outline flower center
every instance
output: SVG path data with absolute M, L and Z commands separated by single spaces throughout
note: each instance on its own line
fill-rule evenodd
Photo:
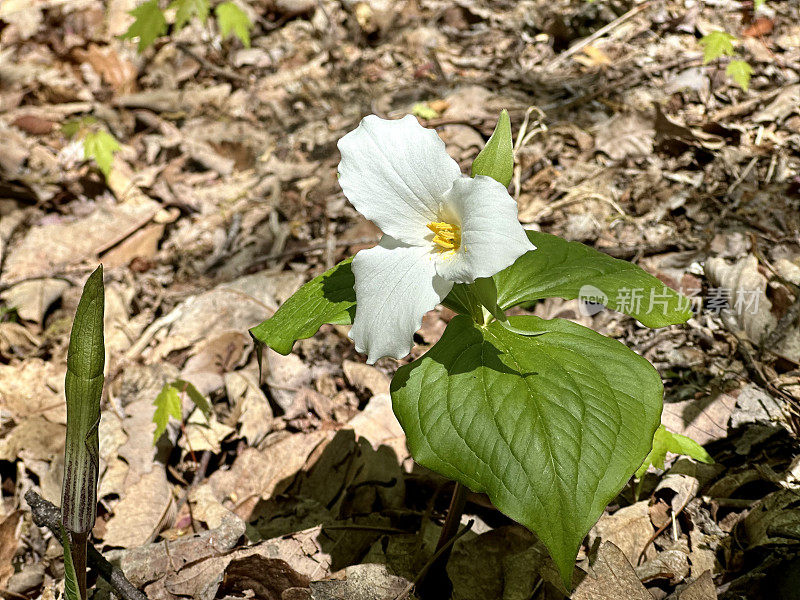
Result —
M 461 231 L 460 226 L 444 222 L 432 222 L 427 224 L 427 228 L 434 233 L 433 242 L 438 246 L 440 250 L 455 251 L 459 249 L 461 242 Z

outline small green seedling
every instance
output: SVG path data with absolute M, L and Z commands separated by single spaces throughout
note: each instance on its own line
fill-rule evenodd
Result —
M 82 141 L 85 160 L 92 160 L 107 179 L 112 167 L 114 154 L 120 150 L 120 145 L 116 139 L 91 116 L 66 122 L 61 129 L 63 134 L 69 138 L 74 138 Z
M 138 52 L 142 53 L 160 37 L 168 33 L 169 27 L 167 16 L 160 6 L 159 0 L 148 0 L 129 12 L 135 19 L 126 32 L 121 35 L 121 39 L 138 40 Z M 250 47 L 250 35 L 253 25 L 245 11 L 234 2 L 226 1 L 215 6 L 214 13 L 221 36 L 225 38 L 232 35 L 238 38 L 245 47 Z M 168 13 L 174 11 L 174 20 L 172 26 L 172 33 L 176 33 L 185 27 L 195 17 L 203 26 L 207 23 L 210 11 L 209 0 L 174 0 L 167 8 Z
M 704 54 L 703 64 L 707 64 L 712 61 L 725 57 L 736 57 L 736 52 L 733 44 L 737 41 L 736 37 L 723 31 L 713 31 L 701 38 L 700 43 L 703 48 Z M 726 69 L 726 74 L 740 87 L 746 92 L 749 88 L 750 81 L 753 71 L 751 65 L 745 61 L 740 59 L 734 59 L 729 62 Z
M 207 399 L 189 382 L 182 380 L 177 380 L 173 382 L 166 383 L 154 401 L 155 410 L 153 417 L 153 421 L 156 425 L 153 442 L 154 446 L 166 430 L 170 417 L 172 417 L 178 421 L 182 421 L 182 395 L 186 393 L 208 421 L 211 411 L 211 407 Z

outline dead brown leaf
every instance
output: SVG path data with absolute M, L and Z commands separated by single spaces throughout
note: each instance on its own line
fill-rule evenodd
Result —
M 652 597 L 637 577 L 633 568 L 627 560 L 623 552 L 611 542 L 606 542 L 601 545 L 594 563 L 590 568 L 590 572 L 578 586 L 572 596 L 572 600 L 618 600 L 622 598 L 629 600 L 652 600 Z

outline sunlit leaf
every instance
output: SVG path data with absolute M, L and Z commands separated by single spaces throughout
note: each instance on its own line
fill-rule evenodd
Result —
M 120 150 L 120 146 L 116 139 L 104 130 L 99 130 L 87 133 L 83 141 L 85 159 L 93 159 L 102 173 L 107 177 L 111 169 L 113 161 L 113 154 Z
M 609 308 L 632 316 L 648 327 L 659 327 L 686 322 L 692 314 L 689 300 L 631 262 L 614 258 L 581 243 L 568 241 L 550 234 L 528 231 L 528 237 L 537 249 L 522 256 L 514 264 L 493 276 L 498 294 L 497 301 L 503 311 L 515 306 L 550 297 L 590 300 Z M 468 305 L 468 295 L 463 284 L 456 284 L 443 303 L 457 312 L 464 314 L 474 314 L 474 308 Z
M 153 415 L 153 421 L 156 425 L 153 441 L 154 445 L 165 431 L 171 415 L 179 422 L 182 418 L 182 405 L 179 390 L 171 384 L 165 384 L 153 403 L 156 408 Z
M 412 108 L 412 114 L 423 119 L 428 120 L 433 119 L 439 117 L 439 113 L 427 104 L 422 102 L 419 102 L 414 104 Z
M 126 32 L 121 35 L 121 39 L 132 39 L 139 38 L 138 47 L 138 51 L 141 53 L 155 41 L 159 36 L 164 35 L 167 31 L 167 23 L 164 15 L 159 7 L 158 0 L 149 0 L 129 12 L 135 17 L 135 21 L 131 25 Z
M 474 160 L 471 169 L 471 176 L 482 175 L 491 177 L 506 186 L 510 184 L 513 174 L 514 160 L 510 120 L 507 110 L 502 110 L 494 131 L 484 147 Z
M 713 459 L 702 446 L 690 438 L 676 433 L 670 432 L 662 424 L 656 431 L 653 440 L 652 449 L 636 472 L 636 477 L 640 479 L 651 465 L 658 469 L 663 469 L 667 452 L 684 455 L 704 463 L 714 463 Z
M 273 316 L 250 330 L 251 336 L 257 341 L 284 355 L 288 354 L 297 340 L 313 336 L 324 323 L 350 325 L 355 314 L 356 301 L 354 287 L 354 278 L 351 267 L 352 258 L 348 258 L 305 284 L 280 307 Z
M 252 24 L 246 13 L 238 6 L 232 2 L 224 2 L 216 7 L 215 12 L 219 25 L 221 36 L 226 37 L 231 33 L 238 37 L 246 47 L 250 47 L 250 31 Z
M 726 71 L 727 75 L 745 91 L 748 91 L 753 70 L 750 64 L 742 60 L 732 60 L 728 65 Z
M 723 56 L 732 56 L 734 53 L 733 43 L 737 38 L 723 31 L 712 31 L 701 39 L 699 43 L 703 46 L 704 54 L 704 64 Z
M 207 20 L 209 12 L 209 5 L 208 0 L 175 0 L 169 5 L 169 9 L 176 10 L 174 26 L 176 31 L 182 29 L 193 17 L 197 17 L 203 25 Z

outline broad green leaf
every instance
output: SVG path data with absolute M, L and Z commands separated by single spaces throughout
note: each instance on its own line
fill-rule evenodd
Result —
M 218 20 L 221 34 L 223 38 L 232 33 L 241 40 L 245 47 L 250 47 L 250 31 L 252 24 L 246 13 L 238 6 L 232 2 L 225 2 L 216 6 L 215 13 Z
M 498 291 L 498 304 L 503 311 L 520 304 L 550 297 L 591 299 L 619 312 L 632 316 L 648 327 L 658 327 L 685 322 L 692 316 L 689 300 L 666 286 L 659 280 L 632 263 L 614 258 L 580 243 L 567 241 L 551 234 L 528 231 L 528 236 L 537 249 L 522 256 L 514 264 L 493 277 Z M 470 312 L 458 299 L 464 295 L 463 284 L 454 287 L 443 303 L 459 313 Z
M 101 264 L 88 278 L 78 305 L 71 333 L 68 352 L 65 391 L 67 410 L 67 425 L 65 449 L 65 465 L 62 489 L 62 522 L 67 530 L 77 533 L 88 533 L 94 527 L 96 516 L 96 496 L 99 460 L 98 426 L 100 419 L 100 404 L 104 379 L 105 350 L 103 325 L 104 301 L 103 268 Z
M 139 38 L 138 47 L 138 52 L 141 53 L 148 47 L 159 37 L 167 32 L 167 23 L 164 15 L 159 6 L 158 0 L 149 0 L 129 12 L 135 19 L 126 32 L 121 35 L 121 39 L 130 39 Z
M 104 130 L 100 130 L 88 133 L 83 140 L 84 152 L 85 159 L 93 159 L 102 173 L 107 177 L 111 169 L 113 160 L 113 156 L 120 148 L 119 144 L 116 139 Z
M 65 596 L 67 600 L 82 600 L 81 597 L 76 571 L 72 557 L 71 546 L 69 540 L 68 534 L 63 525 L 60 525 L 60 531 L 63 550 L 63 554 L 65 575 Z
M 208 0 L 175 0 L 169 5 L 169 9 L 176 9 L 174 27 L 177 32 L 184 27 L 193 17 L 197 16 L 201 23 L 205 24 L 207 20 L 209 12 L 209 5 Z
M 621 343 L 566 320 L 546 321 L 533 316 L 509 317 L 510 324 L 537 336 L 523 337 L 510 332 L 496 322 L 482 328 L 463 315 L 452 318 L 441 340 L 419 360 L 399 368 L 391 384 L 393 408 L 405 432 L 414 459 L 422 465 L 463 484 L 476 492 L 486 492 L 500 511 L 534 531 L 547 546 L 568 586 L 578 549 L 585 535 L 649 453 L 662 410 L 662 381 L 652 365 Z
M 732 42 L 736 41 L 737 38 L 723 31 L 713 31 L 701 38 L 700 43 L 703 47 L 704 53 L 704 58 L 703 63 L 705 64 L 722 56 L 730 56 L 734 55 L 734 50 Z
M 640 479 L 651 465 L 658 469 L 663 469 L 667 452 L 684 455 L 704 463 L 714 463 L 713 459 L 702 446 L 690 438 L 676 433 L 671 432 L 662 425 L 656 430 L 653 440 L 652 449 L 636 472 L 635 476 Z
M 289 354 L 295 341 L 313 336 L 323 324 L 331 324 L 350 325 L 355 315 L 355 304 L 354 278 L 351 268 L 352 258 L 348 258 L 304 285 L 277 310 L 273 316 L 250 330 L 251 335 L 256 341 L 264 344 L 281 354 Z
M 179 422 L 182 418 L 182 405 L 179 390 L 171 384 L 165 384 L 153 403 L 156 408 L 153 415 L 153 421 L 156 425 L 153 442 L 154 446 L 165 431 L 171 415 Z
M 200 393 L 194 385 L 187 381 L 179 379 L 170 384 L 177 389 L 181 393 L 186 393 L 197 408 L 203 413 L 204 417 L 208 420 L 211 413 L 211 405 L 202 393 Z
M 514 161 L 511 126 L 508 112 L 504 109 L 501 113 L 494 131 L 484 147 L 472 163 L 471 176 L 482 175 L 489 176 L 506 186 L 510 184 L 513 174 L 513 167 Z
M 726 74 L 746 92 L 749 88 L 750 81 L 753 71 L 753 69 L 750 64 L 742 60 L 731 60 L 726 69 Z

